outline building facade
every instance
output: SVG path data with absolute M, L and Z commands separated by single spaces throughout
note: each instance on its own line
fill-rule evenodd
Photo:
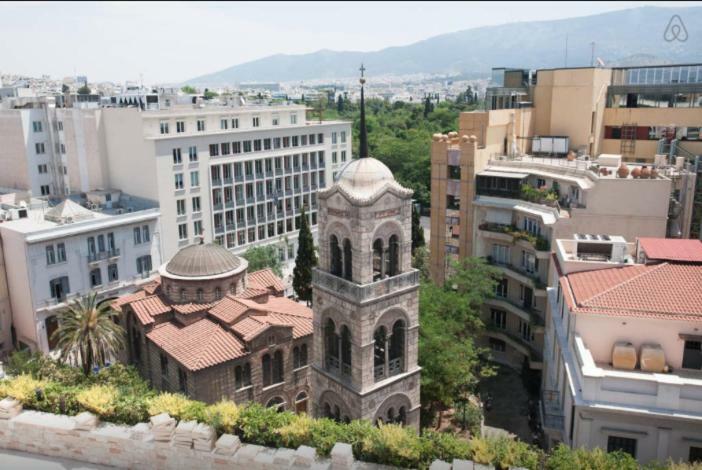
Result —
M 158 390 L 183 393 L 195 399 L 211 403 L 226 399 L 241 403 L 250 401 L 299 412 L 307 412 L 310 393 L 308 366 L 311 356 L 312 313 L 306 306 L 284 297 L 285 285 L 269 270 L 247 273 L 247 262 L 220 246 L 201 242 L 181 249 L 170 261 L 159 269 L 159 277 L 141 289 L 114 302 L 112 306 L 121 312 L 120 320 L 128 335 L 128 348 L 123 359 L 135 365 L 143 376 Z
M 169 258 L 203 234 L 207 242 L 214 241 L 239 254 L 256 245 L 277 244 L 282 261 L 286 260 L 284 272 L 287 282 L 295 256 L 300 212 L 305 206 L 315 234 L 318 215 L 317 191 L 328 186 L 337 170 L 351 158 L 351 123 L 306 121 L 304 106 L 268 106 L 175 108 L 164 111 L 140 112 L 128 108 L 104 110 L 108 163 L 111 185 L 159 202 L 162 218 L 164 256 Z
M 72 300 L 95 290 L 99 299 L 110 299 L 131 291 L 153 274 L 153 267 L 160 263 L 160 244 L 159 213 L 157 208 L 136 205 L 137 201 L 117 192 L 114 197 L 112 208 L 98 207 L 94 212 L 69 199 L 51 208 L 44 204 L 35 208 L 31 204 L 21 203 L 13 208 L 3 203 L 4 221 L 0 223 L 0 231 L 13 325 L 12 339 L 18 348 L 49 353 L 55 348 L 55 341 L 50 337 L 58 326 L 57 314 Z M 135 205 L 135 211 L 127 212 L 119 203 Z
M 312 372 L 313 414 L 338 420 L 367 419 L 373 422 L 397 422 L 419 429 L 419 405 L 420 369 L 417 363 L 418 345 L 418 271 L 411 267 L 411 191 L 396 182 L 390 170 L 381 162 L 368 156 L 363 93 L 361 104 L 361 129 L 359 158 L 344 167 L 333 185 L 320 193 L 319 265 L 313 275 L 314 357 Z
M 557 158 L 512 157 L 489 153 L 490 145 L 482 146 L 474 133 L 481 124 L 494 119 L 487 133 L 501 129 L 492 111 L 488 113 L 463 113 L 461 117 L 462 135 L 436 136 L 432 146 L 432 211 L 430 247 L 432 276 L 438 283 L 445 280 L 452 261 L 465 256 L 482 256 L 500 269 L 504 275 L 497 288 L 495 297 L 487 301 L 482 309 L 482 317 L 487 327 L 481 344 L 491 349 L 495 360 L 517 368 L 526 361 L 530 368 L 541 369 L 543 338 L 546 313 L 546 288 L 549 277 L 549 260 L 553 240 L 581 233 L 594 233 L 615 230 L 631 242 L 638 236 L 664 237 L 668 226 L 672 181 L 662 169 L 651 177 L 651 168 L 640 164 L 625 164 L 618 155 L 602 155 L 596 160 Z M 633 177 L 643 171 L 647 177 Z
M 643 464 L 653 460 L 698 461 L 702 455 L 702 337 L 699 332 L 702 300 L 699 287 L 702 283 L 702 244 L 699 240 L 640 239 L 635 243 L 628 243 L 621 237 L 599 235 L 557 240 L 553 262 L 552 285 L 548 289 L 548 314 L 541 409 L 543 426 L 551 446 L 561 442 L 574 447 L 599 448 L 628 452 Z

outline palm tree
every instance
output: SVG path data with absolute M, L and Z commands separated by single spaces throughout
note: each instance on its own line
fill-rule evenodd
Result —
M 81 366 L 85 375 L 89 375 L 93 365 L 104 365 L 107 359 L 116 356 L 119 350 L 125 348 L 125 333 L 122 327 L 113 321 L 117 314 L 107 302 L 99 303 L 95 291 L 73 301 L 59 315 L 59 326 L 52 336 L 57 342 L 57 347 L 63 360 Z

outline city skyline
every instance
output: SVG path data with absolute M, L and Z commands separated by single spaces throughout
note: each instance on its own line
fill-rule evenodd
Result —
M 510 2 L 509 7 L 481 2 L 450 3 L 445 2 L 411 3 L 398 10 L 393 3 L 383 2 L 374 3 L 372 9 L 362 3 L 336 3 L 332 5 L 274 4 L 275 15 L 271 15 L 271 8 L 254 2 L 233 5 L 212 3 L 176 3 L 164 8 L 162 4 L 149 3 L 136 5 L 123 2 L 92 4 L 34 2 L 29 4 L 10 1 L 2 6 L 6 34 L 19 40 L 0 44 L 4 60 L 1 72 L 37 76 L 45 74 L 58 78 L 85 74 L 92 81 L 131 81 L 149 83 L 177 83 L 230 66 L 278 54 L 303 54 L 325 49 L 340 51 L 374 51 L 389 47 L 408 45 L 434 36 L 477 27 L 538 20 L 553 20 L 592 15 L 643 6 L 698 6 L 701 2 L 615 2 L 601 3 L 575 2 L 563 5 L 540 2 L 530 3 Z M 63 53 L 42 54 L 47 44 L 55 44 Z M 325 39 L 323 45 L 318 41 L 322 34 Z M 222 32 L 228 29 L 233 33 L 229 36 Z

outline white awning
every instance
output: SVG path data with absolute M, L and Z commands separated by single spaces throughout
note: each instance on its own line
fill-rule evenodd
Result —
M 484 170 L 477 174 L 480 176 L 500 177 L 507 178 L 522 179 L 530 176 L 526 173 L 504 172 L 496 171 L 492 170 Z

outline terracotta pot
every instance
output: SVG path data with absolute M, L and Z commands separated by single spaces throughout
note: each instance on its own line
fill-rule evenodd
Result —
M 641 172 L 641 177 L 642 179 L 646 179 L 651 177 L 651 170 L 649 167 L 645 166 L 643 166 Z
M 576 158 L 576 156 L 574 152 L 570 151 L 567 156 L 567 160 L 570 161 L 574 161 Z
M 630 172 L 627 165 L 623 163 L 622 163 L 618 169 L 617 174 L 619 178 L 627 178 Z
M 641 168 L 639 167 L 635 167 L 631 172 L 631 176 L 634 178 L 640 178 L 641 176 Z
M 656 179 L 658 176 L 658 170 L 654 168 L 651 169 L 651 174 L 650 178 L 652 179 Z

